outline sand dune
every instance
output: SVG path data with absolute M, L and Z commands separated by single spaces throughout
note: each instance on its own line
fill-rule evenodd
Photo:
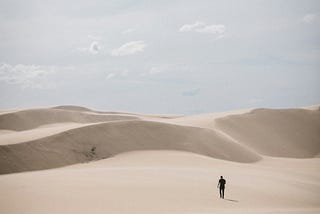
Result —
M 52 124 L 44 125 L 36 128 L 34 129 L 30 129 L 21 131 L 3 130 L 0 133 L 0 145 L 5 145 L 21 143 L 27 142 L 38 139 L 54 135 L 63 132 L 76 128 L 93 124 L 95 123 L 54 123 Z
M 320 110 L 292 109 L 275 110 L 269 109 L 245 110 L 231 112 L 167 118 L 156 115 L 141 116 L 133 116 L 124 114 L 98 113 L 86 108 L 74 106 L 59 106 L 57 107 L 16 111 L 11 113 L 0 115 L 0 125 L 1 129 L 0 138 L 0 173 L 8 173 L 32 170 L 53 168 L 73 164 L 106 158 L 124 152 L 138 150 L 174 150 L 187 151 L 209 156 L 215 158 L 239 162 L 254 162 L 260 160 L 262 155 L 281 157 L 303 158 L 318 157 L 320 148 Z
M 20 131 L 25 130 L 36 128 L 42 125 L 54 123 L 74 122 L 75 123 L 90 123 L 111 121 L 120 120 L 128 120 L 139 119 L 138 117 L 127 115 L 100 114 L 87 112 L 86 113 L 78 111 L 70 110 L 54 109 L 32 109 L 30 110 L 26 110 L 5 114 L 0 115 L 0 129 Z
M 217 133 L 213 130 L 189 127 L 146 121 L 123 121 L 119 122 L 113 122 L 91 125 L 74 129 L 58 134 L 25 143 L 6 145 L 0 146 L 0 173 L 5 173 L 52 168 L 72 164 L 105 158 L 124 152 L 136 150 L 177 150 L 188 151 L 205 155 L 216 158 L 241 162 L 254 162 L 260 159 L 259 155 L 244 147 Z M 93 155 L 92 148 L 96 148 Z
M 257 214 L 278 213 L 282 214 L 295 213 L 315 214 L 320 212 L 319 196 L 320 192 L 320 115 L 319 106 L 313 106 L 300 109 L 251 109 L 228 112 L 186 116 L 164 115 L 148 115 L 119 112 L 102 112 L 76 106 L 60 106 L 48 108 L 15 110 L 7 110 L 0 113 L 0 175 L 0 206 L 3 213 L 132 213 L 182 213 L 246 213 Z M 221 174 L 227 178 L 226 200 L 219 199 L 215 183 Z M 39 169 L 52 169 L 50 170 L 33 171 Z
M 302 109 L 313 110 L 318 110 L 319 111 L 320 110 L 320 106 L 318 105 L 314 105 L 310 106 L 307 106 L 302 108 Z
M 262 155 L 281 157 L 308 158 L 318 156 L 320 151 L 320 115 L 319 106 L 313 106 L 302 109 L 249 109 L 231 112 L 206 114 L 189 116 L 179 118 L 168 121 L 168 122 L 176 124 L 212 129 L 224 134 L 240 144 L 245 145 Z
M 256 151 L 260 154 L 271 156 L 282 157 L 309 158 L 318 155 L 320 151 L 320 111 L 316 110 L 291 109 L 281 110 L 259 109 L 240 115 L 232 115 L 215 120 L 215 128 L 217 128 L 238 141 L 242 144 L 248 146 Z
M 54 109 L 65 110 L 78 111 L 92 111 L 91 109 L 84 107 L 80 106 L 68 105 L 64 105 L 62 106 L 56 106 L 51 108 Z
M 64 106 L 60 106 L 52 107 L 52 109 L 66 110 L 73 111 L 89 112 L 94 113 L 112 115 L 117 115 L 134 116 L 144 118 L 155 118 L 159 119 L 163 118 L 166 119 L 177 118 L 181 117 L 181 115 L 177 115 L 161 114 L 151 114 L 153 115 L 147 114 L 141 114 L 129 112 L 110 111 L 98 111 L 83 107 L 79 106 L 65 105 Z

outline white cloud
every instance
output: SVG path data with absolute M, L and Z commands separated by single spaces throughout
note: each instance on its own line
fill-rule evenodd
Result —
M 109 73 L 106 78 L 109 79 L 111 79 L 115 77 L 117 75 L 114 73 Z
M 96 55 L 97 54 L 100 52 L 101 52 L 102 48 L 99 42 L 97 41 L 92 41 L 90 45 L 89 46 L 89 47 L 76 48 L 78 49 L 76 50 L 85 55 L 90 54 Z
M 225 31 L 225 26 L 223 25 L 207 25 L 207 26 L 200 28 L 194 30 L 197 32 L 204 33 L 219 34 L 223 34 Z
M 194 31 L 196 29 L 202 28 L 206 26 L 206 24 L 202 22 L 196 22 L 193 24 L 187 24 L 182 26 L 179 30 L 181 32 L 187 32 Z
M 309 24 L 317 20 L 318 18 L 319 20 L 319 15 L 317 14 L 306 14 L 302 19 L 303 22 Z
M 225 31 L 225 26 L 220 24 L 218 25 L 207 25 L 206 23 L 202 22 L 196 22 L 193 24 L 187 24 L 182 26 L 179 30 L 179 32 L 191 32 L 204 33 L 217 35 L 221 38 Z
M 90 53 L 95 54 L 99 53 L 99 52 L 101 48 L 98 42 L 97 41 L 93 41 L 90 46 L 89 49 Z
M 120 56 L 131 55 L 136 54 L 140 52 L 143 52 L 146 46 L 145 42 L 143 41 L 132 41 L 127 43 L 126 43 L 119 47 L 119 48 L 112 50 L 111 55 L 114 56 Z
M 58 68 L 54 66 L 50 66 L 28 65 L 22 65 L 24 64 L 12 65 L 4 63 L 0 64 L 0 80 L 9 84 L 15 84 L 19 85 L 24 88 L 49 88 L 53 87 L 54 83 L 48 79 L 50 75 L 56 73 L 57 69 L 62 70 L 69 69 L 71 68 Z

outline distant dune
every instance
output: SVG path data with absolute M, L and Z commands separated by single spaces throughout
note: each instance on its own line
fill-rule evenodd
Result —
M 282 110 L 258 109 L 245 114 L 228 116 L 216 120 L 216 127 L 242 144 L 250 147 L 260 154 L 265 155 L 279 157 L 310 158 L 318 155 L 320 151 L 320 111 L 318 110 L 290 109 Z
M 132 115 L 124 113 L 96 112 L 86 108 L 74 106 L 58 106 L 60 107 L 23 110 L 0 114 L 0 174 L 52 168 L 107 158 L 123 152 L 142 150 L 178 150 L 196 153 L 219 159 L 247 163 L 259 161 L 263 156 L 306 158 L 318 157 L 320 149 L 320 110 L 290 109 L 275 110 L 269 109 L 262 109 L 241 111 L 236 113 L 232 112 L 225 114 L 211 114 L 195 116 L 177 117 L 167 117 L 147 115 Z
M 65 123 L 69 122 L 80 123 L 93 123 L 110 121 L 139 119 L 138 117 L 127 115 L 102 114 L 98 114 L 89 112 L 82 112 L 78 110 L 69 110 L 50 108 L 48 109 L 37 109 L 25 110 L 4 114 L 0 115 L 0 129 L 9 130 L 19 131 L 37 128 L 38 127 L 44 125 L 55 123 Z
M 64 105 L 62 106 L 58 106 L 51 108 L 54 109 L 68 110 L 75 111 L 92 111 L 91 109 L 79 106 L 68 105 Z

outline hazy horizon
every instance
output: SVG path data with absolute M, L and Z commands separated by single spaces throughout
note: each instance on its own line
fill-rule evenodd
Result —
M 159 2 L 137 1 L 74 1 L 11 1 L 5 0 L 0 2 L 0 109 L 64 105 L 77 105 L 99 110 L 127 111 L 145 113 L 193 114 L 237 109 L 266 107 L 275 108 L 289 108 L 320 104 L 320 42 L 320 1 L 265 0 L 261 1 L 242 0 L 238 1 L 163 1 Z

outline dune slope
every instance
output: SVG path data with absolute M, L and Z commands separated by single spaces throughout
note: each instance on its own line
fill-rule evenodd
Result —
M 253 149 L 260 154 L 264 155 L 282 157 L 307 158 L 314 157 L 318 155 L 320 151 L 320 110 L 290 109 L 279 110 L 265 109 L 257 109 L 248 113 L 237 115 L 232 115 L 221 118 L 215 119 L 215 128 L 220 130 L 235 139 L 240 143 Z
M 146 121 L 120 121 L 91 125 L 66 131 L 49 137 L 43 138 L 25 143 L 6 145 L 0 146 L 0 173 L 8 173 L 57 167 L 109 157 L 119 153 L 136 150 L 179 150 L 192 152 L 201 154 L 216 158 L 240 162 L 254 162 L 259 160 L 260 156 L 248 149 L 228 139 L 212 130 L 190 127 L 186 127 L 162 123 Z
M 198 213 L 209 214 L 213 213 L 228 214 L 237 214 L 241 213 L 250 214 L 318 214 L 320 210 L 319 159 L 301 159 L 267 158 L 257 163 L 247 164 L 220 160 L 195 154 L 175 151 L 140 151 L 122 154 L 108 159 L 56 169 L 4 175 L 0 175 L 0 186 L 2 193 L 0 197 L 0 205 L 2 213 L 19 214 L 41 214 L 68 213 L 87 214 L 113 213 L 134 214 L 184 214 Z M 227 179 L 226 200 L 221 200 L 216 185 L 221 174 Z
M 90 123 L 111 121 L 120 120 L 135 120 L 140 118 L 135 116 L 125 115 L 104 114 L 100 114 L 88 112 L 82 112 L 78 110 L 74 110 L 58 109 L 50 108 L 52 109 L 33 109 L 14 112 L 0 115 L 0 129 L 8 130 L 12 130 L 19 131 L 31 129 L 44 125 L 54 123 L 72 122 L 79 123 Z

